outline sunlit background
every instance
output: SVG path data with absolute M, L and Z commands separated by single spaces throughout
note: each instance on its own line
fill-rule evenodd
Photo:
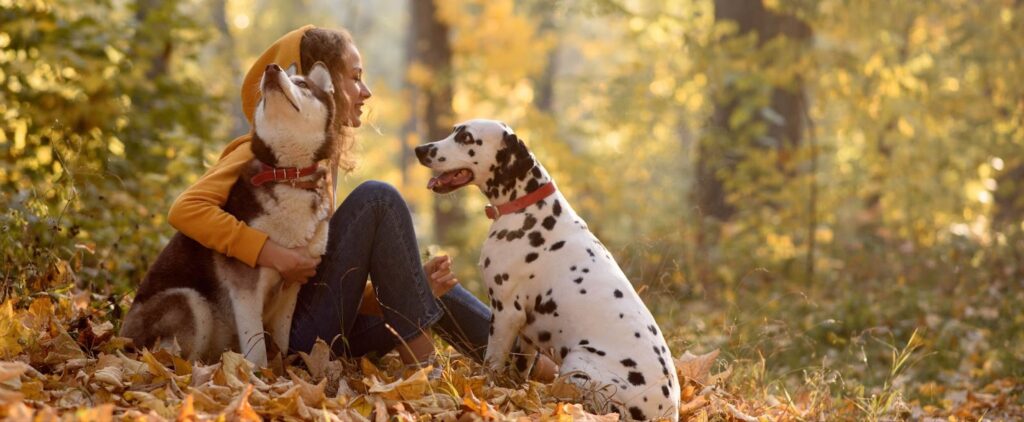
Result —
M 420 0 L 96 0 L 0 0 L 0 270 L 5 296 L 75 285 L 118 295 L 129 293 L 173 231 L 165 219 L 170 202 L 211 164 L 228 141 L 248 130 L 237 98 L 242 76 L 256 57 L 279 36 L 306 23 L 349 30 L 360 48 L 373 97 L 358 136 L 359 167 L 342 182 L 341 196 L 366 179 L 384 180 L 400 188 L 413 210 L 424 254 L 453 254 L 461 281 L 477 294 L 482 291 L 476 260 L 489 223 L 483 214 L 485 198 L 473 187 L 439 198 L 425 188 L 430 173 L 415 163 L 411 147 L 446 135 L 455 122 L 476 117 L 500 119 L 515 128 L 595 233 L 605 242 L 661 323 L 676 351 L 719 349 L 752 389 L 832 389 L 852 397 L 867 397 L 879 388 L 940 382 L 982 385 L 999 378 L 1024 376 L 1024 10 L 1024 2 L 1005 0 L 864 1 L 842 0 Z M 914 366 L 890 372 L 891 347 L 905 347 L 915 329 L 920 338 Z M 942 391 L 905 386 L 906 397 L 937 404 Z

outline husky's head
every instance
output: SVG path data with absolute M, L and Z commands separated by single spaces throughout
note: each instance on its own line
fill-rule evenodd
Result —
M 252 148 L 256 157 L 267 164 L 277 167 L 306 167 L 329 157 L 334 144 L 332 127 L 335 113 L 334 90 L 329 71 L 323 63 L 317 62 L 307 75 L 290 76 L 276 64 L 268 65 L 260 83 L 261 98 L 254 112 L 254 134 Z

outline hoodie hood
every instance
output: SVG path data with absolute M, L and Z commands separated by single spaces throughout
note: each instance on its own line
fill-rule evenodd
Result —
M 312 25 L 307 25 L 290 32 L 279 39 L 273 44 L 254 62 L 244 79 L 241 90 L 242 105 L 243 111 L 248 121 L 252 123 L 255 109 L 260 99 L 260 81 L 267 66 L 271 64 L 277 64 L 283 69 L 288 69 L 294 65 L 296 70 L 301 73 L 300 48 L 302 37 L 308 30 L 316 28 Z
M 244 114 L 251 126 L 254 116 L 255 109 L 260 99 L 260 84 L 262 76 L 267 66 L 271 64 L 277 64 L 283 69 L 287 69 L 294 65 L 297 71 L 301 71 L 300 54 L 300 46 L 303 35 L 310 29 L 314 29 L 315 25 L 307 25 L 290 32 L 281 37 L 262 53 L 249 69 L 242 83 L 241 94 L 242 109 Z M 250 135 L 243 135 L 232 142 L 222 151 L 221 158 L 225 157 L 240 145 L 251 140 Z

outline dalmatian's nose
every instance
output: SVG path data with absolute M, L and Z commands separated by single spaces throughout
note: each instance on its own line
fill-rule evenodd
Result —
M 429 165 L 433 161 L 429 158 L 429 154 L 434 147 L 428 144 L 429 145 L 422 145 L 415 148 L 415 153 L 420 163 L 424 165 Z

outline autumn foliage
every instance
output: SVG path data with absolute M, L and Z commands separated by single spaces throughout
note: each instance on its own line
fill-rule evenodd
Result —
M 241 77 L 254 58 L 279 35 L 303 24 L 348 28 L 359 45 L 373 95 L 357 137 L 360 167 L 338 187 L 341 196 L 368 178 L 396 185 L 410 204 L 425 255 L 450 253 L 463 286 L 483 295 L 476 263 L 489 220 L 483 216 L 484 198 L 469 188 L 441 198 L 423 188 L 430 175 L 411 158 L 411 149 L 464 118 L 487 117 L 508 122 L 552 174 L 567 199 L 608 247 L 657 319 L 687 379 L 682 406 L 688 420 L 827 420 L 1021 420 L 1024 370 L 1024 50 L 1024 2 L 1007 0 L 861 1 L 835 0 L 455 0 L 304 2 L 277 0 L 0 1 L 0 360 L 0 414 L 19 419 L 194 418 L 500 418 L 571 419 L 601 418 L 576 405 L 564 384 L 524 383 L 491 374 L 441 345 L 445 375 L 439 381 L 401 372 L 393 355 L 374 362 L 325 355 L 291 356 L 268 370 L 255 370 L 230 353 L 217 362 L 186 364 L 171 351 L 139 351 L 114 335 L 138 282 L 174 230 L 165 221 L 170 202 L 203 172 L 229 140 L 248 129 L 236 98 Z

